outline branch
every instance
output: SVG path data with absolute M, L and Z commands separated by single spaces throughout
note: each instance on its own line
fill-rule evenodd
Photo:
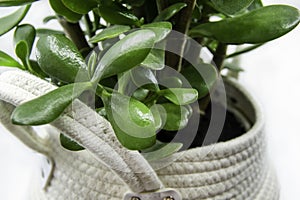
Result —
M 68 22 L 63 18 L 59 18 L 59 22 L 63 28 L 66 34 L 74 43 L 79 50 L 88 49 L 90 49 L 90 47 L 80 26 L 79 23 L 72 23 Z
M 217 47 L 215 55 L 214 54 L 213 60 L 215 64 L 218 71 L 219 73 L 222 69 L 223 63 L 226 57 L 227 47 L 227 45 L 222 43 L 219 43 L 218 47 Z
M 187 4 L 187 6 L 178 13 L 178 16 L 176 20 L 175 24 L 173 28 L 174 30 L 186 35 L 190 26 L 191 18 L 192 18 L 192 14 L 196 4 L 196 0 L 184 0 L 183 2 Z M 180 38 L 175 38 L 176 40 L 176 45 L 175 47 L 172 40 L 172 38 L 170 42 L 173 43 L 173 44 L 170 44 L 177 49 L 179 53 L 179 55 L 177 55 L 169 53 L 166 54 L 166 63 L 167 65 L 176 69 L 176 67 L 179 72 L 181 70 L 182 60 L 182 56 L 184 52 L 186 42 L 186 38 L 184 36 Z

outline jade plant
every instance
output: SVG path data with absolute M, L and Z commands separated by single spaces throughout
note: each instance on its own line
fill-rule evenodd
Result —
M 15 67 L 28 72 L 57 86 L 56 89 L 42 96 L 22 104 L 15 109 L 11 118 L 15 125 L 41 125 L 50 123 L 56 119 L 78 98 L 110 122 L 119 141 L 127 149 L 148 152 L 154 149 L 164 149 L 154 154 L 145 154 L 147 159 L 159 159 L 179 150 L 183 144 L 176 142 L 171 142 L 167 145 L 157 137 L 158 132 L 162 138 L 168 132 L 178 131 L 186 127 L 192 114 L 205 115 L 210 99 L 210 94 L 224 69 L 237 73 L 242 69 L 229 63 L 230 59 L 252 50 L 268 42 L 284 35 L 296 27 L 300 20 L 299 9 L 286 5 L 276 5 L 264 6 L 260 0 L 156 0 L 88 0 L 84 1 L 74 0 L 48 0 L 55 14 L 44 18 L 43 22 L 47 23 L 51 20 L 58 20 L 64 31 L 34 27 L 30 24 L 22 24 L 22 20 L 30 10 L 31 5 L 37 2 L 34 0 L 0 0 L 0 7 L 19 6 L 18 10 L 0 19 L 0 36 L 10 31 L 14 31 L 13 41 L 17 60 L 0 50 L 0 66 Z M 82 150 L 81 146 L 61 133 L 60 138 L 62 146 L 70 150 Z M 200 53 L 205 47 L 213 57 L 212 62 L 205 62 Z M 227 49 L 229 45 L 233 47 L 240 47 L 234 52 L 228 53 Z M 192 40 L 197 42 L 198 46 L 191 45 Z M 170 69 L 178 73 L 166 73 Z M 184 59 L 187 54 L 190 59 Z M 94 102 L 88 101 L 94 98 Z M 173 53 L 168 50 L 174 49 Z

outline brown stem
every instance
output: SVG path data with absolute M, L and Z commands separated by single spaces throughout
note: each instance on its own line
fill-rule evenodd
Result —
M 59 18 L 59 22 L 63 28 L 66 34 L 74 43 L 79 50 L 85 49 L 89 49 L 90 47 L 87 42 L 84 34 L 79 24 L 80 23 L 72 23 L 68 22 L 63 18 Z
M 172 43 L 172 48 L 178 49 L 174 51 L 179 52 L 179 56 L 171 53 L 167 53 L 166 56 L 166 63 L 167 65 L 176 69 L 179 71 L 181 70 L 182 60 L 182 56 L 184 52 L 186 41 L 185 35 L 186 35 L 190 25 L 192 14 L 196 4 L 196 0 L 184 0 L 183 2 L 187 4 L 187 7 L 186 7 L 179 12 L 174 26 L 173 29 L 183 34 L 182 36 L 177 36 L 176 38 L 170 39 L 169 43 Z M 174 40 L 176 40 L 175 44 Z
M 222 69 L 222 68 L 224 61 L 226 57 L 227 49 L 227 45 L 222 43 L 219 43 L 218 48 L 217 46 L 216 52 L 213 58 L 213 60 L 215 64 L 218 71 L 219 73 Z

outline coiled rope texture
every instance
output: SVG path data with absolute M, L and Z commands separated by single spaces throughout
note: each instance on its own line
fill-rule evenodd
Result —
M 0 120 L 4 126 L 24 143 L 34 150 L 47 156 L 53 160 L 55 164 L 52 176 L 46 190 L 39 187 L 33 187 L 34 192 L 31 199 L 64 200 L 119 200 L 123 198 L 124 193 L 130 190 L 136 192 L 152 191 L 164 187 L 173 188 L 179 191 L 184 199 L 189 200 L 211 199 L 220 200 L 234 199 L 247 200 L 275 200 L 279 198 L 279 191 L 277 181 L 265 155 L 265 147 L 263 127 L 261 112 L 248 93 L 239 85 L 231 81 L 227 86 L 227 95 L 242 99 L 236 107 L 244 110 L 244 114 L 255 123 L 247 133 L 235 139 L 209 146 L 187 150 L 182 153 L 173 155 L 178 159 L 168 165 L 155 171 L 137 151 L 129 151 L 122 147 L 116 138 L 108 121 L 101 117 L 78 100 L 73 103 L 72 108 L 67 109 L 63 116 L 51 123 L 52 128 L 48 130 L 49 136 L 47 141 L 41 140 L 31 127 L 17 126 L 10 123 L 10 115 L 15 106 L 39 96 L 56 88 L 54 86 L 30 74 L 20 71 L 8 71 L 0 75 Z M 59 140 L 59 131 L 63 132 L 74 139 L 88 150 L 78 152 L 70 152 L 60 147 Z

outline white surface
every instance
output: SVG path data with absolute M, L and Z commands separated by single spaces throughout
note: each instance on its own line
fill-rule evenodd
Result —
M 241 77 L 241 81 L 250 88 L 262 103 L 267 119 L 268 145 L 269 155 L 275 166 L 281 186 L 281 200 L 290 200 L 299 199 L 300 193 L 299 187 L 300 173 L 300 128 L 298 120 L 300 120 L 300 94 L 299 90 L 300 82 L 300 64 L 299 60 L 300 54 L 300 25 L 293 32 L 254 51 L 247 54 L 241 65 L 247 70 Z M 37 162 L 37 156 L 20 143 L 20 142 L 0 127 L 0 156 L 1 160 L 0 171 L 0 191 L 1 199 L 6 200 L 25 200 L 32 173 L 40 173 L 36 166 Z M 28 15 L 24 22 L 35 20 L 36 27 L 46 26 L 40 22 L 44 16 L 50 15 L 46 1 L 37 3 L 31 8 L 35 10 Z M 0 49 L 7 51 L 11 56 L 13 54 L 11 39 L 12 34 L 8 34 L 0 38 Z M 278 1 L 272 0 L 268 0 L 267 3 L 282 3 L 294 5 L 300 9 L 300 4 L 299 0 Z M 9 12 L 11 8 L 3 10 L 1 7 L 1 15 Z M 56 23 L 50 22 L 50 26 L 54 27 Z

